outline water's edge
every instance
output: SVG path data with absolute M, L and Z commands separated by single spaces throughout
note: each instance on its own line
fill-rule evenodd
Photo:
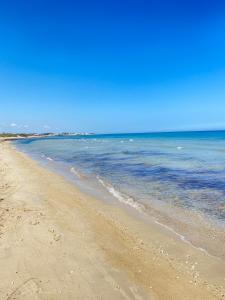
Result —
M 168 231 L 184 242 L 189 244 L 208 255 L 214 256 L 220 259 L 224 259 L 225 255 L 223 252 L 218 251 L 218 249 L 222 249 L 219 245 L 224 245 L 225 237 L 223 229 L 210 222 L 207 222 L 202 215 L 194 215 L 193 213 L 182 208 L 176 208 L 176 212 L 172 214 L 172 212 L 171 207 L 162 207 L 166 205 L 164 203 L 161 207 L 141 201 L 137 201 L 133 197 L 118 190 L 109 182 L 105 181 L 101 176 L 96 175 L 96 181 L 90 180 L 79 169 L 75 168 L 73 164 L 64 164 L 58 161 L 56 161 L 51 157 L 44 154 L 39 155 L 35 155 L 18 147 L 18 143 L 14 143 L 17 149 L 25 153 L 33 159 L 34 159 L 43 166 L 64 176 L 68 180 L 74 184 L 77 188 L 82 190 L 82 191 L 107 202 L 118 200 L 125 208 L 126 205 L 136 210 L 139 214 L 143 214 L 151 217 L 154 222 Z M 196 226 L 191 225 L 190 228 L 182 228 L 187 226 L 188 222 L 182 224 L 181 220 L 186 220 L 191 219 L 190 224 L 194 220 Z M 172 218 L 177 214 L 181 215 L 177 220 Z M 213 244 L 210 235 L 214 235 Z

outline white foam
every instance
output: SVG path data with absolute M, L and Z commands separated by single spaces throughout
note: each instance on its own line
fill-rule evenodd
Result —
M 182 150 L 184 148 L 180 146 L 179 147 L 178 145 L 177 150 Z
M 130 142 L 133 142 L 133 139 L 129 139 Z
M 111 185 L 107 183 L 106 183 L 98 176 L 96 176 L 98 180 L 114 197 L 121 202 L 126 204 L 134 208 L 139 211 L 139 212 L 144 213 L 144 206 L 133 199 L 133 198 L 123 194 L 117 190 Z M 210 254 L 207 250 L 201 247 L 198 247 L 194 245 L 183 235 L 177 232 L 172 228 L 156 220 L 155 219 L 155 223 L 165 228 L 169 231 L 176 235 L 179 239 L 188 244 L 192 247 L 199 250 L 207 255 L 215 258 L 220 259 L 220 258 Z
M 144 206 L 133 199 L 133 198 L 123 194 L 115 189 L 112 185 L 109 184 L 104 182 L 99 176 L 96 176 L 98 180 L 114 197 L 121 202 L 126 204 L 138 210 L 138 211 L 143 213 L 144 211 Z M 177 232 L 172 228 L 156 220 L 155 219 L 155 223 L 165 228 L 169 231 L 176 235 L 179 239 L 186 243 L 202 252 L 204 252 L 206 255 L 214 257 L 216 257 L 210 254 L 209 254 L 207 250 L 203 248 L 195 246 L 188 240 L 187 240 L 185 236 Z
M 47 160 L 52 161 L 54 160 L 50 157 L 46 157 Z
M 156 220 L 155 219 L 155 223 L 165 228 L 169 231 L 173 233 L 174 234 L 179 237 L 179 239 L 188 244 L 196 249 L 201 250 L 199 251 L 203 252 L 209 256 L 216 257 L 212 255 L 207 251 L 207 250 L 201 247 L 198 247 L 194 245 L 188 240 L 185 237 L 185 236 L 177 232 L 172 228 Z
M 107 183 L 106 183 L 98 176 L 96 176 L 98 180 L 115 198 L 121 202 L 126 204 L 136 209 L 140 212 L 144 212 L 144 206 L 133 199 L 133 198 L 123 194 L 117 190 L 111 185 Z M 169 231 L 176 235 L 179 239 L 188 244 L 192 247 L 204 253 L 209 256 L 220 259 L 220 258 L 210 254 L 207 250 L 201 247 L 198 247 L 194 245 L 183 235 L 177 232 L 172 228 L 156 220 L 155 219 L 155 223 L 165 228 Z
M 47 160 L 52 161 L 54 160 L 50 157 L 48 157 L 44 154 L 42 154 L 41 157 L 46 159 Z
M 109 193 L 111 194 L 118 200 L 122 203 L 124 203 L 134 208 L 140 212 L 143 212 L 144 208 L 141 204 L 137 202 L 131 197 L 123 194 L 117 190 L 111 185 L 107 183 L 106 183 L 98 176 L 96 176 L 98 180 L 101 184 L 102 186 L 106 188 Z
M 79 179 L 82 179 L 82 177 L 80 173 L 73 167 L 71 167 L 70 170 L 70 172 L 77 176 Z

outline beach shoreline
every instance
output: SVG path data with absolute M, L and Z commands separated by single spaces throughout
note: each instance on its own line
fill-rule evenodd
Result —
M 151 226 L 119 207 L 105 203 L 81 192 L 59 175 L 47 170 L 26 155 L 14 149 L 9 141 L 0 142 L 0 174 L 1 178 L 0 201 L 0 259 L 1 263 L 0 280 L 0 299 L 133 299 L 224 299 L 225 265 L 223 261 L 189 245 L 171 233 L 157 225 Z

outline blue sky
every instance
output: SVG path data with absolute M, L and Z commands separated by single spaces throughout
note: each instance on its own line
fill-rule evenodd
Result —
M 57 131 L 127 132 L 202 129 L 225 129 L 225 0 L 211 1 L 155 1 L 121 1 L 47 1 L 9 1 L 0 2 L 0 131 L 30 132 Z

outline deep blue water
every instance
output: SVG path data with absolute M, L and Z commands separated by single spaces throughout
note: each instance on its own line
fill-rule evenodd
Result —
M 135 201 L 149 203 L 158 201 L 194 210 L 215 218 L 223 222 L 225 218 L 225 131 L 205 131 L 203 132 L 181 132 L 126 134 L 114 134 L 83 136 L 57 137 L 16 141 L 16 145 L 22 150 L 27 152 L 37 159 L 44 160 L 48 159 L 49 163 L 63 165 L 70 173 L 72 167 L 75 171 L 74 176 L 84 175 L 91 180 L 96 180 L 108 188 L 115 197 L 128 195 Z

